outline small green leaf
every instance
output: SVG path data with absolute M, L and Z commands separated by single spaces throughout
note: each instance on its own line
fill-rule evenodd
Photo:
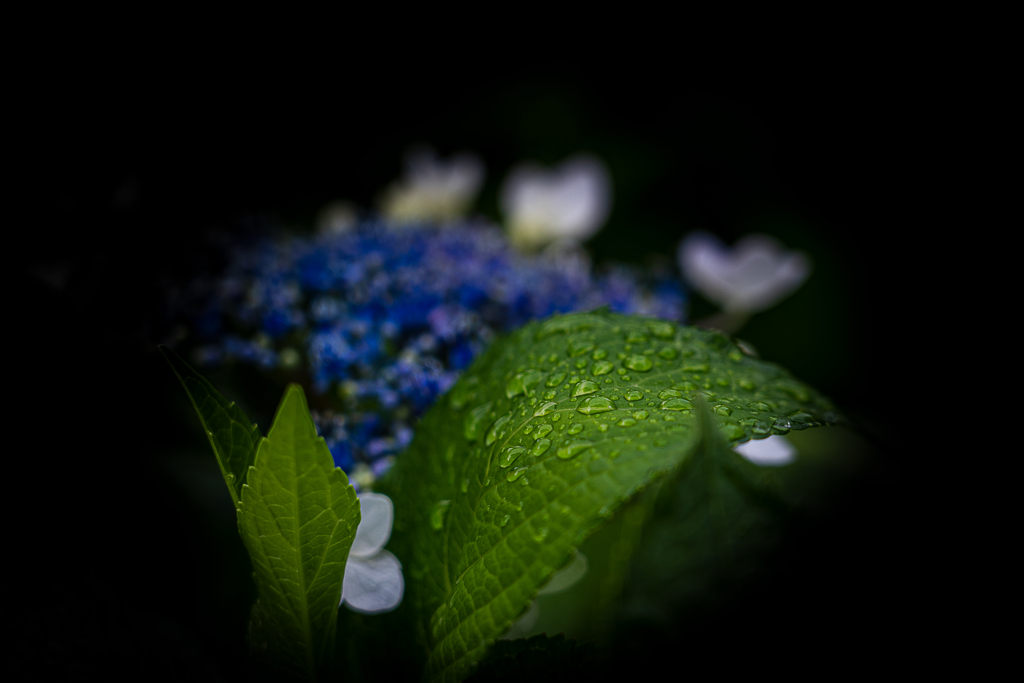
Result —
M 260 441 L 254 464 L 243 487 L 238 512 L 239 529 L 253 563 L 258 596 L 250 625 L 250 642 L 257 653 L 288 675 L 313 680 L 324 668 L 332 653 L 346 561 L 360 520 L 359 501 L 343 470 L 336 468 L 324 440 L 317 436 L 301 387 L 291 384 L 284 394 L 268 436 Z
M 249 468 L 253 464 L 260 435 L 256 425 L 250 422 L 238 406 L 224 397 L 204 378 L 186 363 L 172 350 L 160 344 L 159 348 L 184 387 L 194 407 L 212 447 L 233 501 L 237 508 Z
M 395 526 L 390 546 L 406 568 L 406 606 L 421 646 L 428 681 L 456 681 L 466 676 L 587 536 L 603 525 L 622 504 L 662 474 L 681 466 L 700 442 L 694 404 L 698 395 L 708 399 L 715 427 L 731 445 L 836 420 L 831 403 L 775 365 L 749 357 L 721 333 L 601 312 L 560 316 L 531 324 L 494 343 L 453 388 L 451 400 L 439 402 L 420 422 L 412 445 L 379 486 L 395 502 Z

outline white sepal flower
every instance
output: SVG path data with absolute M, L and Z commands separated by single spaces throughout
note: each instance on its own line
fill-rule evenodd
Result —
M 743 457 L 754 464 L 762 466 L 782 466 L 792 463 L 796 458 L 797 452 L 795 447 L 784 437 L 780 435 L 773 435 L 763 439 L 749 441 L 734 448 Z
M 573 559 L 563 568 L 552 575 L 548 583 L 538 591 L 538 595 L 547 595 L 563 592 L 579 582 L 588 570 L 588 562 L 586 556 L 576 550 Z M 540 617 L 539 601 L 535 599 L 502 637 L 502 639 L 511 640 L 527 636 L 533 629 Z
M 729 313 L 753 313 L 770 307 L 799 287 L 810 274 L 810 260 L 803 252 L 787 250 L 778 240 L 770 236 L 757 234 L 744 236 L 731 250 L 710 233 L 695 232 L 688 235 L 679 245 L 678 254 L 680 268 L 693 286 L 705 296 Z
M 501 204 L 512 243 L 521 249 L 535 250 L 552 241 L 582 242 L 597 232 L 607 219 L 611 204 L 611 178 L 606 166 L 601 160 L 589 155 L 578 155 L 566 160 L 558 169 L 550 170 L 531 163 L 524 163 L 514 168 L 507 177 L 501 190 Z
M 412 150 L 405 156 L 405 171 L 402 180 L 394 183 L 385 190 L 381 202 L 383 213 L 389 218 L 397 222 L 414 222 L 419 220 L 448 221 L 458 218 L 467 212 L 483 182 L 485 172 L 482 160 L 471 152 L 456 154 L 447 161 L 440 159 L 432 149 L 423 147 Z
M 343 583 L 341 602 L 354 611 L 367 614 L 390 611 L 400 605 L 404 592 L 404 579 L 400 562 L 393 554 L 383 548 L 389 539 L 393 522 L 393 504 L 386 495 L 365 492 L 359 494 L 361 518 L 347 561 Z

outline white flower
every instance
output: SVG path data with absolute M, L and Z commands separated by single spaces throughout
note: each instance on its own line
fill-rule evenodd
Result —
M 458 218 L 468 210 L 481 186 L 484 178 L 484 165 L 480 158 L 470 153 L 458 153 L 446 162 L 438 158 L 431 148 L 422 147 L 411 150 L 405 157 L 405 172 L 401 181 L 394 183 L 385 190 L 381 203 L 384 214 L 396 222 L 413 222 L 419 220 L 447 221 Z
M 688 235 L 681 243 L 678 250 L 680 268 L 694 287 L 713 302 L 719 305 L 728 313 L 753 313 L 770 307 L 800 286 L 810 273 L 810 259 L 801 252 L 787 250 L 773 237 L 758 234 L 745 236 L 730 250 L 715 237 L 705 232 L 696 232 Z
M 597 232 L 606 220 L 611 207 L 611 179 L 605 164 L 594 156 L 578 155 L 567 160 L 557 169 L 549 170 L 532 163 L 521 164 L 513 169 L 505 180 L 501 193 L 501 207 L 506 217 L 511 241 L 519 248 L 530 250 L 539 248 L 555 240 L 581 242 Z
M 762 466 L 781 466 L 789 464 L 795 460 L 797 452 L 794 446 L 782 436 L 774 435 L 763 439 L 750 441 L 735 447 L 736 451 L 743 457 L 754 464 Z
M 559 593 L 575 585 L 586 573 L 588 569 L 588 562 L 586 556 L 576 550 L 573 559 L 562 569 L 556 572 L 545 586 L 539 590 L 538 595 L 545 595 Z M 527 636 L 532 630 L 539 620 L 540 612 L 539 602 L 535 599 L 526 610 L 512 625 L 501 639 L 512 640 Z
M 393 554 L 383 548 L 389 539 L 393 521 L 393 505 L 389 498 L 384 495 L 366 492 L 359 494 L 361 518 L 347 561 L 343 583 L 341 602 L 356 612 L 371 614 L 389 611 L 398 606 L 402 599 L 404 591 L 404 581 L 401 564 Z

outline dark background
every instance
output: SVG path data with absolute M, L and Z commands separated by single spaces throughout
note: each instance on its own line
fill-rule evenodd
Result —
M 444 155 L 467 148 L 482 154 L 489 174 L 477 210 L 497 219 L 497 189 L 508 167 L 525 158 L 552 164 L 581 149 L 599 154 L 611 167 L 615 191 L 612 219 L 590 245 L 596 259 L 647 263 L 653 254 L 674 259 L 675 246 L 688 229 L 707 228 L 729 242 L 748 232 L 766 231 L 811 254 L 816 268 L 806 286 L 741 332 L 762 352 L 828 394 L 875 442 L 878 454 L 830 518 L 798 528 L 781 553 L 776 571 L 730 609 L 686 635 L 687 647 L 701 653 L 734 644 L 750 623 L 766 634 L 759 650 L 827 654 L 839 661 L 865 665 L 903 650 L 904 633 L 921 619 L 912 578 L 919 555 L 910 473 L 916 462 L 886 418 L 891 404 L 876 378 L 899 379 L 906 365 L 907 294 L 918 290 L 907 261 L 925 229 L 907 201 L 915 97 L 900 78 L 851 67 L 821 75 L 763 71 L 706 80 L 614 70 L 565 62 L 438 78 L 376 73 L 321 81 L 245 78 L 219 72 L 196 80 L 166 70 L 139 80 L 102 77 L 71 64 L 59 81 L 40 84 L 20 100 L 10 165 L 17 175 L 8 269 L 15 277 L 10 328 L 20 418 L 11 426 L 25 435 L 12 455 L 8 489 L 14 488 L 13 544 L 19 570 L 12 586 L 19 658 L 31 672 L 60 672 L 72 679 L 145 671 L 147 677 L 236 679 L 251 591 L 229 504 L 209 510 L 188 493 L 189 466 L 168 469 L 179 453 L 209 455 L 175 379 L 154 348 L 168 332 L 157 322 L 162 284 L 217 265 L 217 245 L 263 220 L 308 229 L 319 206 L 339 197 L 370 208 L 378 191 L 400 174 L 402 153 L 413 143 L 431 143 Z M 691 319 L 712 312 L 695 296 Z

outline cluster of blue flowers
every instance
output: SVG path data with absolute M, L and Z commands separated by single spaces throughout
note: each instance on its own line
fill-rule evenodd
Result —
M 193 282 L 174 306 L 186 318 L 193 337 L 202 341 L 192 358 L 201 368 L 232 361 L 253 364 L 270 372 L 277 368 L 307 370 L 312 394 L 330 397 L 336 409 L 314 412 L 314 418 L 336 461 L 363 488 L 382 474 L 413 437 L 411 427 L 497 334 L 558 312 L 588 310 L 606 305 L 615 311 L 683 321 L 685 297 L 681 284 L 671 273 L 649 273 L 619 265 L 595 274 L 586 255 L 580 250 L 551 251 L 538 255 L 524 255 L 511 248 L 500 229 L 482 222 L 443 226 L 392 226 L 378 220 L 365 222 L 344 233 L 281 237 L 229 248 L 226 271 L 216 278 Z

